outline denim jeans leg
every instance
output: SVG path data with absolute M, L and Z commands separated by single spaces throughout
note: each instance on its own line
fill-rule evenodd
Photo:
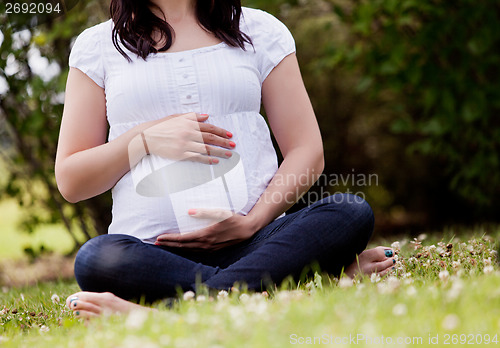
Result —
M 196 281 L 201 281 L 211 288 L 220 289 L 228 289 L 236 282 L 245 283 L 249 289 L 260 290 L 270 283 L 278 283 L 290 275 L 296 277 L 300 275 L 305 267 L 317 260 L 322 270 L 338 274 L 342 268 L 354 261 L 355 255 L 361 253 L 366 246 L 373 230 L 374 216 L 369 205 L 358 196 L 339 194 L 323 199 L 302 210 L 273 221 L 247 241 L 212 253 L 199 253 L 185 250 L 164 248 L 145 243 L 134 237 L 126 235 L 105 235 L 94 238 L 86 243 L 80 250 L 75 261 L 75 275 L 82 290 L 100 292 L 108 291 L 126 299 L 138 299 L 144 296 L 150 301 L 174 295 L 179 288 L 183 291 L 195 290 Z
M 143 295 L 148 302 L 175 295 L 179 288 L 183 291 L 194 290 L 197 280 L 202 282 L 219 271 L 218 267 L 207 266 L 192 261 L 151 244 L 144 243 L 140 240 L 132 236 L 116 234 L 109 234 L 96 237 L 90 240 L 82 246 L 77 255 L 75 262 L 75 277 L 82 290 L 96 292 L 111 292 L 122 298 L 139 300 Z
M 347 194 L 337 194 L 325 198 L 294 214 L 292 223 L 282 224 L 280 230 L 275 232 L 257 248 L 226 268 L 216 273 L 205 282 L 209 287 L 222 289 L 231 287 L 234 282 L 244 282 L 251 289 L 259 290 L 263 288 L 265 280 L 277 284 L 290 275 L 296 277 L 300 275 L 305 267 L 313 262 L 317 261 L 322 270 L 336 274 L 340 273 L 343 267 L 348 265 L 354 261 L 355 255 L 361 253 L 365 248 L 372 234 L 374 221 L 373 213 L 369 205 L 359 197 Z

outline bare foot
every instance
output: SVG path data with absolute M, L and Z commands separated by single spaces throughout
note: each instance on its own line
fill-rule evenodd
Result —
M 345 269 L 344 273 L 351 278 L 353 278 L 358 274 L 362 274 L 369 275 L 376 272 L 378 275 L 383 276 L 389 272 L 393 267 L 395 263 L 394 254 L 394 250 L 389 247 L 378 246 L 378 247 L 372 249 L 368 249 L 359 254 L 354 262 Z
M 77 292 L 66 299 L 66 304 L 74 313 L 77 318 L 88 318 L 98 316 L 102 314 L 110 314 L 127 313 L 133 310 L 153 310 L 152 308 L 144 307 L 122 299 L 109 292 L 104 293 L 86 292 Z

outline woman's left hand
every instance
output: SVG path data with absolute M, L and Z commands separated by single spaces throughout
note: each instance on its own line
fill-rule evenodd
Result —
M 241 242 L 251 237 L 257 230 L 251 217 L 235 214 L 227 210 L 215 209 L 198 209 L 189 211 L 189 215 L 195 218 L 212 219 L 217 222 L 210 226 L 200 230 L 184 234 L 170 233 L 159 235 L 155 243 L 156 245 L 180 248 L 186 248 L 213 251 Z

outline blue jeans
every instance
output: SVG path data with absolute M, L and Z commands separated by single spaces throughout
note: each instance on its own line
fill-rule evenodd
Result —
M 314 263 L 323 271 L 338 275 L 344 267 L 353 262 L 356 256 L 365 249 L 373 230 L 374 217 L 370 207 L 361 197 L 345 194 L 337 194 L 325 198 L 301 210 L 275 220 L 244 242 L 212 252 L 200 252 L 183 249 L 163 247 L 145 243 L 132 236 L 117 234 L 102 235 L 91 239 L 80 248 L 75 261 L 75 276 L 82 290 L 97 292 L 110 292 L 125 299 L 137 299 L 144 297 L 148 302 L 175 295 L 180 288 L 182 291 L 195 290 L 196 284 L 200 282 L 213 289 L 230 289 L 235 282 L 247 285 L 248 289 L 257 290 L 265 289 L 267 285 L 279 283 L 290 275 L 297 279 L 306 268 Z

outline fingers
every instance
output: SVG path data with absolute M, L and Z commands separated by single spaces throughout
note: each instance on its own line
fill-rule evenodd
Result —
M 145 136 L 150 152 L 162 156 L 178 160 L 187 160 L 210 164 L 219 163 L 213 159 L 200 157 L 198 154 L 227 159 L 233 156 L 232 152 L 227 150 L 233 150 L 236 146 L 235 142 L 231 140 L 233 136 L 231 132 L 212 124 L 204 123 L 208 118 L 208 115 L 189 113 L 188 114 L 174 115 L 162 120 L 159 124 L 144 131 Z M 165 146 L 165 142 L 170 142 L 169 146 Z
M 193 233 L 182 234 L 178 233 L 172 233 L 159 235 L 156 240 L 159 242 L 183 243 L 185 243 L 196 240 L 200 237 L 197 232 L 193 232 Z
M 195 251 L 209 251 L 207 250 L 213 251 L 218 250 L 226 246 L 236 243 L 237 241 L 231 242 L 233 241 L 228 241 L 216 243 L 202 239 L 198 240 L 182 241 L 183 242 L 176 241 L 172 241 L 164 239 L 157 239 L 154 245 L 169 247 L 174 248 L 178 248 L 187 249 Z
M 211 249 L 211 246 L 205 243 L 199 242 L 170 242 L 164 241 L 160 242 L 156 241 L 155 245 L 163 246 L 173 248 L 182 248 L 192 250 L 207 250 Z
M 228 210 L 222 209 L 189 209 L 188 214 L 192 217 L 200 219 L 202 218 L 205 219 L 209 219 L 214 220 L 218 222 L 225 220 L 233 216 L 235 214 L 234 213 Z
M 180 161 L 189 161 L 196 162 L 204 164 L 213 165 L 220 163 L 219 159 L 215 157 L 204 155 L 194 152 L 188 152 L 183 155 L 183 159 Z
M 227 245 L 227 241 L 218 241 L 216 237 L 207 230 L 206 228 L 186 234 L 168 233 L 158 236 L 154 245 L 177 248 L 184 248 L 194 250 L 217 250 Z M 233 212 L 223 209 L 190 209 L 188 213 L 191 217 L 209 219 L 214 223 L 211 226 L 228 219 L 235 215 Z
M 215 125 L 207 123 L 202 123 L 210 117 L 205 114 L 195 114 L 191 113 L 186 115 L 186 119 L 199 121 L 195 129 L 202 133 L 202 137 L 201 141 L 203 144 L 219 146 L 227 149 L 231 149 L 235 148 L 236 144 L 230 140 L 233 136 L 232 133 L 225 129 L 219 127 Z
M 190 113 L 188 114 L 188 118 L 194 120 L 198 122 L 202 122 L 206 121 L 209 117 L 209 115 L 208 114 Z M 194 118 L 193 116 L 194 114 Z
M 217 164 L 221 161 L 217 158 L 222 158 L 227 159 L 232 157 L 232 152 L 227 150 L 201 144 L 193 143 L 189 146 L 190 150 L 184 153 L 181 160 L 184 160 L 206 164 Z
M 183 248 L 190 249 L 205 250 L 210 249 L 211 243 L 207 243 L 207 241 L 203 238 L 206 237 L 202 234 L 197 232 L 185 234 L 166 234 L 158 236 L 155 245 L 176 248 Z
M 227 159 L 228 158 L 229 158 L 233 155 L 232 152 L 222 148 L 218 147 L 216 147 L 199 142 L 191 142 L 186 150 L 188 152 L 192 152 L 205 155 L 214 156 Z
M 186 152 L 181 160 L 182 161 L 188 161 L 201 163 L 210 165 L 219 163 L 219 159 L 209 156 L 194 152 Z
M 201 132 L 202 138 L 203 143 L 222 147 L 227 149 L 231 149 L 235 148 L 236 144 L 231 140 L 233 134 L 226 130 L 211 124 L 199 123 L 199 131 Z
M 209 164 L 216 164 L 220 162 L 212 157 L 217 157 L 227 159 L 233 156 L 232 151 L 227 151 L 235 148 L 236 144 L 231 140 L 232 134 L 226 130 L 211 124 L 197 123 L 193 123 L 191 130 L 185 134 L 188 140 L 184 149 L 185 153 L 184 159 Z M 213 158 L 203 158 L 196 154 L 207 155 Z
M 198 122 L 203 122 L 207 120 L 209 116 L 208 114 L 200 114 L 192 112 L 188 113 L 185 113 L 173 114 L 165 117 L 159 120 L 160 122 L 173 119 L 181 117 L 190 120 Z
M 233 137 L 232 133 L 225 129 L 219 127 L 215 125 L 208 123 L 204 123 L 210 116 L 206 114 L 202 114 L 188 113 L 189 114 L 180 115 L 189 120 L 198 122 L 195 129 L 196 129 L 203 133 L 206 133 L 206 135 L 212 135 L 216 136 L 221 139 L 229 139 Z M 218 144 L 219 145 L 223 146 L 222 144 Z

